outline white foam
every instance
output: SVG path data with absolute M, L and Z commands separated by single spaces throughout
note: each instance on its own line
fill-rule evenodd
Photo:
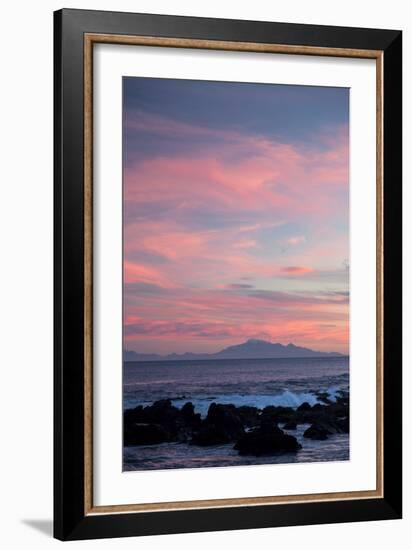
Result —
M 282 394 L 258 395 L 224 394 L 213 397 L 200 397 L 176 399 L 171 402 L 176 406 L 180 407 L 186 402 L 191 401 L 195 408 L 195 412 L 200 413 L 202 417 L 206 416 L 209 407 L 212 402 L 219 404 L 232 404 L 236 406 L 252 406 L 262 409 L 268 406 L 280 406 L 296 408 L 304 402 L 306 402 L 313 406 L 317 403 L 321 403 L 314 393 L 306 392 L 293 392 L 286 390 Z M 327 390 L 330 400 L 334 401 L 340 388 L 332 387 Z

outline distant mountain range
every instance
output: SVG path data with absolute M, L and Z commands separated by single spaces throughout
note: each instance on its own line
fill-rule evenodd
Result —
M 175 353 L 166 355 L 137 353 L 133 351 L 125 350 L 123 356 L 124 362 L 149 361 L 205 360 L 220 359 L 247 359 L 270 358 L 284 358 L 321 357 L 342 356 L 342 354 L 337 352 L 323 352 L 311 350 L 312 349 L 296 346 L 291 343 L 284 345 L 277 343 L 273 343 L 259 339 L 250 339 L 245 342 L 240 344 L 227 347 L 218 352 L 209 354 L 205 353 L 192 353 L 188 352 L 180 354 Z

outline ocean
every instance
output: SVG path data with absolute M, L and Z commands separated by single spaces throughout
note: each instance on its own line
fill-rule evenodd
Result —
M 247 405 L 263 408 L 270 405 L 297 407 L 305 401 L 312 405 L 318 402 L 317 392 L 328 392 L 332 401 L 339 391 L 349 392 L 349 357 L 335 357 L 272 359 L 239 359 L 184 361 L 125 362 L 123 373 L 123 408 L 127 409 L 142 405 L 147 406 L 160 399 L 169 399 L 179 408 L 190 400 L 196 409 L 204 418 L 211 403 Z M 308 426 L 303 424 L 291 433 L 302 444 L 302 449 L 294 454 L 289 453 L 261 457 L 239 456 L 232 444 L 209 447 L 199 447 L 185 443 L 164 443 L 156 445 L 125 447 L 123 454 L 123 467 L 125 471 L 157 469 L 229 466 L 238 465 L 307 462 L 340 461 L 349 459 L 349 434 L 334 434 L 325 441 L 317 441 L 303 438 L 303 433 Z

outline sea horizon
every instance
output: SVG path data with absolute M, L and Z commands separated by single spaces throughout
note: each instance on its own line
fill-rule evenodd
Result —
M 275 360 L 290 360 L 292 361 L 298 359 L 319 359 L 340 358 L 349 359 L 351 354 L 344 354 L 342 353 L 338 355 L 320 356 L 315 357 L 311 356 L 291 357 L 250 357 L 208 358 L 189 358 L 179 357 L 175 359 L 160 359 L 138 360 L 131 360 L 123 359 L 123 364 L 143 364 L 148 363 L 152 364 L 158 362 L 158 363 L 181 362 L 186 362 L 201 361 L 205 362 L 226 361 L 244 361 Z

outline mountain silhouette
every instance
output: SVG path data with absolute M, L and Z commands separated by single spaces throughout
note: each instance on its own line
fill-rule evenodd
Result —
M 245 342 L 227 347 L 216 353 L 195 353 L 187 352 L 180 354 L 175 353 L 166 355 L 137 353 L 138 352 L 125 350 L 123 356 L 124 362 L 149 361 L 163 361 L 217 359 L 240 359 L 279 358 L 300 358 L 342 356 L 342 354 L 337 352 L 323 352 L 311 350 L 312 349 L 297 346 L 292 343 L 285 345 L 278 343 L 273 343 L 259 339 L 250 339 Z

